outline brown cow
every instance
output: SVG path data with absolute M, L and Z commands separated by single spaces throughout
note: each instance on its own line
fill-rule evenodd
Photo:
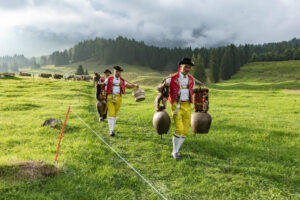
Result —
M 15 76 L 15 73 L 1 73 L 5 76 L 11 77 Z
M 15 73 L 0 73 L 0 78 L 9 77 L 14 77 L 15 75 Z
M 59 74 L 54 74 L 53 77 L 55 79 L 59 79 L 63 78 L 63 75 Z
M 31 76 L 31 74 L 29 73 L 19 72 L 19 76 Z
M 40 76 L 38 77 L 47 78 L 52 77 L 52 74 L 47 74 L 43 73 L 38 75 Z

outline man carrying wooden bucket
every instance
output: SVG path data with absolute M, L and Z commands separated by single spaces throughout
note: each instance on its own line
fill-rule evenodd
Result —
M 193 91 L 195 87 L 195 81 L 193 77 L 189 73 L 191 70 L 191 66 L 194 65 L 190 58 L 184 58 L 179 62 L 179 66 L 178 73 L 173 74 L 165 80 L 165 84 L 169 87 L 169 96 L 168 100 L 172 106 L 172 110 L 173 118 L 175 125 L 175 132 L 172 139 L 173 144 L 173 148 L 172 155 L 175 160 L 180 159 L 181 157 L 179 150 L 185 139 L 189 129 L 191 118 L 191 104 L 193 100 Z M 201 81 L 197 83 L 202 84 Z
M 107 117 L 107 110 L 106 99 L 104 83 L 106 79 L 107 78 L 111 75 L 111 71 L 108 69 L 107 68 L 104 72 L 104 76 L 101 76 L 101 77 L 97 85 L 97 96 L 96 95 L 97 101 L 97 108 L 99 115 L 99 122 L 103 122 Z M 102 98 L 97 97 L 100 96 L 99 95 L 100 93 Z
M 117 119 L 117 114 L 121 105 L 122 101 L 122 94 L 126 94 L 125 88 L 129 88 L 129 89 L 134 87 L 138 88 L 140 86 L 137 84 L 131 84 L 126 82 L 121 76 L 121 72 L 124 70 L 119 66 L 114 66 L 114 75 L 107 78 L 104 83 L 107 97 L 107 101 L 108 115 L 109 115 L 108 119 L 108 123 L 110 132 L 110 136 L 115 136 L 114 129 Z

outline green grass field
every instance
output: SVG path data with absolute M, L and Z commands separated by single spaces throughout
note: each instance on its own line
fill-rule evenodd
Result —
M 300 199 L 300 93 L 284 93 L 282 89 L 300 89 L 300 81 L 297 77 L 300 67 L 300 62 L 289 61 L 274 63 L 250 63 L 230 80 L 217 84 L 209 84 L 210 91 L 210 111 L 213 121 L 210 133 L 206 135 L 195 135 L 190 131 L 181 149 L 183 156 L 182 160 L 176 161 L 171 158 L 173 123 L 169 134 L 161 137 L 156 134 L 152 126 L 152 119 L 154 112 L 153 102 L 156 94 L 154 87 L 141 86 L 146 92 L 146 101 L 136 103 L 128 90 L 128 94 L 124 96 L 116 128 L 117 136 L 113 138 L 109 137 L 107 123 L 99 123 L 95 105 L 93 82 L 75 82 L 62 80 L 22 78 L 0 79 L 0 199 L 161 199 L 154 191 L 92 133 L 74 114 L 70 113 L 62 142 L 57 166 L 61 172 L 56 176 L 42 179 L 16 180 L 13 175 L 14 169 L 9 168 L 10 164 L 20 161 L 43 161 L 47 164 L 53 164 L 60 132 L 60 130 L 40 126 L 46 118 L 57 118 L 63 121 L 69 105 L 73 104 L 73 110 L 129 162 L 163 194 L 169 199 Z M 154 72 L 146 72 L 142 75 L 152 77 Z M 144 78 L 139 77 L 134 78 L 142 83 Z M 154 85 L 155 79 L 150 81 L 150 85 Z M 128 76 L 129 80 L 135 79 Z M 280 72 L 284 68 L 285 73 Z

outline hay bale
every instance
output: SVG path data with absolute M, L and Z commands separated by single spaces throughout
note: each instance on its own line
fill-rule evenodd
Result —
M 4 166 L 0 166 L 0 177 L 10 177 L 14 179 L 16 181 L 28 180 L 35 179 L 40 179 L 48 177 L 52 177 L 57 175 L 59 171 L 57 167 L 53 165 L 46 164 L 42 161 L 26 161 L 28 162 L 21 161 L 23 162 L 19 162 L 13 163 L 9 165 Z

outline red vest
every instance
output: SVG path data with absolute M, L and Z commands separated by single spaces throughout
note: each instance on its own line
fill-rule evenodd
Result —
M 169 95 L 169 99 L 168 99 L 171 104 L 172 104 L 176 101 L 178 93 L 180 89 L 180 85 L 178 80 L 179 76 L 179 74 L 176 75 L 172 77 L 171 78 L 170 87 L 169 85 L 170 90 Z M 189 96 L 190 102 L 193 102 L 193 97 L 192 99 L 193 93 L 194 80 L 189 74 L 188 76 L 189 80 L 188 83 L 188 87 L 190 95 Z
M 103 76 L 100 78 L 100 82 L 103 83 L 104 83 L 106 78 Z M 103 86 L 101 90 L 103 95 L 104 93 L 105 95 L 105 87 Z
M 114 76 L 110 76 L 109 78 L 108 76 L 108 80 L 106 94 L 111 94 L 113 86 L 113 82 Z M 120 76 L 121 93 L 126 94 L 125 87 L 125 83 L 124 78 L 123 80 Z
M 102 82 L 100 83 L 104 83 L 106 78 L 103 76 L 102 76 L 100 80 Z

